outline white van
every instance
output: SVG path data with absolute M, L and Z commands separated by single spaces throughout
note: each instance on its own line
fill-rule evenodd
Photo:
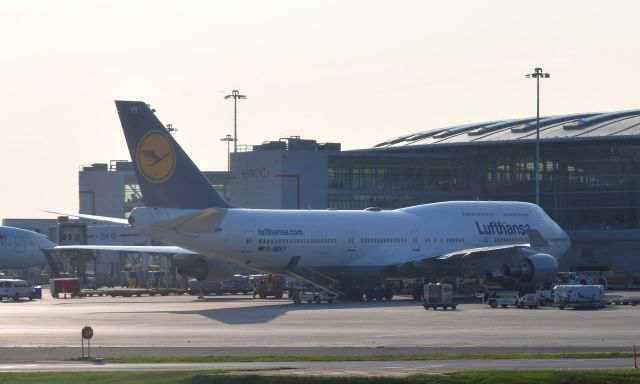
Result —
M 32 301 L 33 297 L 33 287 L 28 283 L 24 280 L 16 279 L 0 279 L 0 300 L 6 298 L 10 298 L 14 300 L 17 300 L 22 297 L 25 297 Z

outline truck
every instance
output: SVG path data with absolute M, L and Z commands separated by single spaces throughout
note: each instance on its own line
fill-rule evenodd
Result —
M 251 290 L 251 284 L 247 276 L 238 275 L 234 275 L 231 279 L 222 281 L 200 281 L 196 279 L 190 279 L 188 283 L 189 287 L 187 291 L 190 295 L 219 295 L 227 293 L 234 294 L 248 294 Z
M 568 307 L 575 309 L 594 308 L 601 308 L 605 307 L 606 303 L 604 295 L 604 285 L 556 285 L 554 288 L 554 305 L 562 310 Z
M 514 306 L 518 307 L 520 302 L 517 296 L 513 296 L 515 297 L 492 297 L 488 298 L 486 302 L 493 308 L 498 308 L 496 307 L 500 306 L 503 308 L 505 308 L 509 306 Z
M 265 299 L 269 297 L 273 297 L 280 300 L 283 296 L 285 288 L 285 280 L 284 276 L 271 274 L 261 274 L 263 275 L 253 276 L 252 282 L 255 286 L 254 287 L 254 297 L 257 295 L 260 299 Z
M 608 281 L 606 273 L 601 271 L 581 271 L 579 272 L 558 272 L 557 280 L 560 284 L 558 285 L 602 285 L 606 290 L 608 285 Z
M 423 286 L 423 307 L 427 310 L 430 308 L 437 309 L 439 306 L 445 310 L 449 307 L 455 310 L 457 306 L 457 304 L 453 302 L 453 292 L 451 284 L 434 284 L 430 283 Z
M 64 278 L 52 278 L 50 281 L 50 290 L 52 297 L 57 298 L 61 296 L 64 298 L 69 297 L 81 297 L 81 286 L 79 278 L 66 277 Z
M 532 309 L 536 309 L 540 303 L 540 299 L 538 295 L 535 293 L 528 293 L 523 295 L 518 298 L 518 307 L 520 308 L 524 308 L 526 307 Z

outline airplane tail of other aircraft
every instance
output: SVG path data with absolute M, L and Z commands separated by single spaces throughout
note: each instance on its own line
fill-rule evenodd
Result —
M 230 204 L 221 197 L 202 173 L 174 139 L 146 103 L 138 101 L 124 101 L 116 100 L 116 106 L 145 205 L 151 207 L 194 209 L 215 208 L 233 208 Z

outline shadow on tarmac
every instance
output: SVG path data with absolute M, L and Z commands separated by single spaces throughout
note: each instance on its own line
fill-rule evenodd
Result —
M 295 304 L 288 300 L 279 300 L 259 299 L 259 303 L 272 302 L 276 302 L 279 304 L 269 305 L 264 305 L 246 306 L 235 308 L 219 308 L 200 310 L 173 312 L 175 314 L 197 314 L 213 320 L 228 324 L 256 324 L 267 323 L 289 312 L 357 308 L 403 307 L 412 306 L 421 306 L 417 302 L 410 300 L 376 301 L 370 302 L 364 301 L 360 302 L 356 301 L 344 301 L 333 303 L 325 303 L 319 304 L 311 303 Z M 237 301 L 237 300 L 214 299 L 208 300 L 204 299 L 206 302 Z

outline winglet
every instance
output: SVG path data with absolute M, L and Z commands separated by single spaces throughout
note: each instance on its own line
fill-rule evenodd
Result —
M 546 247 L 550 245 L 544 238 L 540 233 L 540 232 L 534 229 L 530 229 L 526 232 L 529 238 L 530 246 L 534 248 Z

